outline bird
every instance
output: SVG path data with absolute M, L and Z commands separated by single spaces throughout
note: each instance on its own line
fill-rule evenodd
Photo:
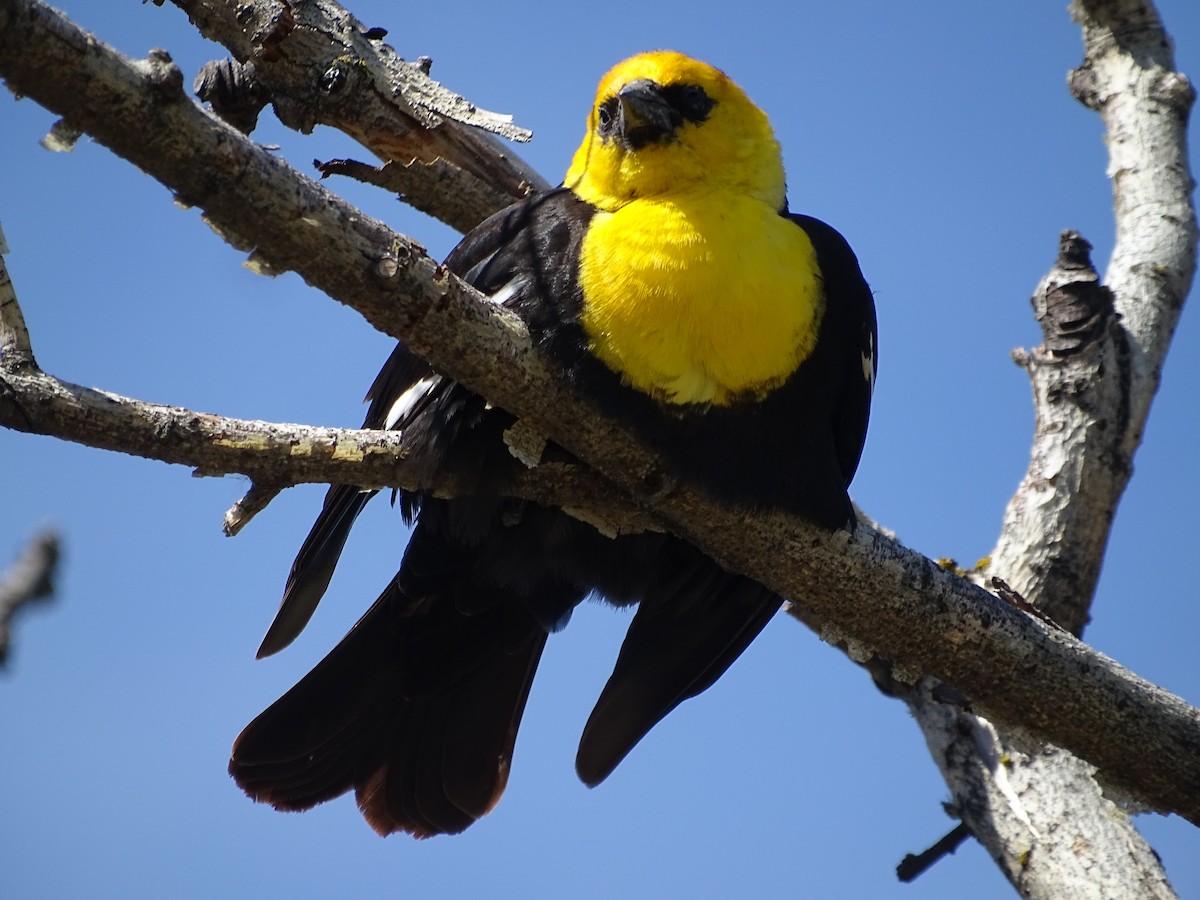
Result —
M 856 527 L 848 490 L 864 447 L 877 362 L 874 298 L 848 241 L 822 220 L 788 211 L 782 153 L 767 116 L 724 71 L 681 53 L 660 49 L 618 63 L 600 80 L 584 134 L 561 185 L 497 212 L 466 235 L 445 260 L 446 269 L 525 320 L 534 351 L 545 356 L 580 393 L 651 446 L 671 473 L 714 500 L 743 510 L 787 510 L 829 531 Z M 397 573 L 350 632 L 313 670 L 248 725 L 234 742 L 228 771 L 246 795 L 284 811 L 304 810 L 353 790 L 366 822 L 381 835 L 403 831 L 417 838 L 460 833 L 494 808 L 506 787 L 519 725 L 543 648 L 589 594 L 618 607 L 637 605 L 612 671 L 583 730 L 575 762 L 578 777 L 591 788 L 601 783 L 664 715 L 711 686 L 755 639 L 784 599 L 667 532 L 608 536 L 562 510 L 502 495 L 495 486 L 522 466 L 504 442 L 516 418 L 431 367 L 400 342 L 368 391 L 365 428 L 399 430 L 417 471 L 432 474 L 447 466 L 473 474 L 474 491 L 447 499 L 416 491 L 399 491 L 398 506 L 412 530 Z M 280 608 L 259 649 L 260 658 L 283 649 L 302 631 L 328 586 L 354 520 L 376 492 L 333 484 L 288 576 Z

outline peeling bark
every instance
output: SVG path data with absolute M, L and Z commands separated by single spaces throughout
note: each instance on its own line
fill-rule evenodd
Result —
M 360 142 L 388 166 L 391 188 L 405 195 L 415 207 L 436 216 L 460 231 L 467 231 L 486 216 L 533 191 L 545 190 L 549 184 L 485 131 L 511 139 L 528 140 L 531 133 L 512 124 L 510 117 L 483 110 L 429 78 L 430 60 L 405 61 L 378 37 L 380 29 L 369 29 L 333 0 L 314 0 L 294 5 L 283 0 L 245 0 L 236 4 L 217 0 L 170 0 L 185 12 L 203 35 L 228 47 L 241 67 L 227 66 L 230 86 L 239 94 L 238 127 L 249 120 L 243 105 L 247 94 L 269 100 L 283 124 L 307 134 L 319 123 L 339 129 Z M 246 72 L 243 64 L 253 64 L 252 74 Z

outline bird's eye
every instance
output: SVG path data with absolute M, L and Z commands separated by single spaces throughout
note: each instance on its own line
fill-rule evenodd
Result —
M 617 107 L 618 101 L 616 97 L 610 97 L 603 102 L 597 109 L 598 132 L 605 137 L 609 136 L 617 126 Z

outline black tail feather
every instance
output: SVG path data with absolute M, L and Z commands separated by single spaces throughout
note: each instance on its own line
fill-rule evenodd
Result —
M 346 485 L 332 485 L 327 493 L 321 512 L 301 547 L 289 573 L 280 607 L 256 654 L 260 659 L 278 652 L 293 642 L 307 624 L 328 587 L 353 523 L 367 503 L 377 492 Z
M 426 590 L 419 596 L 408 594 L 399 576 L 332 652 L 293 688 L 250 723 L 234 743 L 229 770 L 250 797 L 285 810 L 304 810 L 353 789 L 366 819 L 381 835 L 403 830 L 419 837 L 460 832 L 495 806 L 506 785 L 515 738 L 547 634 L 516 597 L 505 597 L 477 615 L 465 615 L 456 608 L 454 595 L 469 589 L 469 565 L 446 573 L 439 590 L 429 577 L 418 579 Z M 406 556 L 443 552 L 419 527 Z M 413 566 L 429 574 L 435 569 L 416 559 Z
M 583 782 L 592 788 L 604 780 L 650 729 L 680 703 L 710 687 L 758 635 L 783 602 L 776 594 L 748 579 L 727 572 L 692 548 L 677 544 L 671 550 L 694 559 L 663 566 L 674 577 L 651 587 L 633 618 L 614 669 L 584 729 L 576 759 L 576 771 Z

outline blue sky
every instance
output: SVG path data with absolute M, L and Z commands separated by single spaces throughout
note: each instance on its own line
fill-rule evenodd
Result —
M 330 592 L 308 631 L 283 655 L 253 662 L 292 558 L 321 501 L 317 486 L 290 490 L 235 540 L 221 536 L 221 514 L 246 488 L 243 479 L 193 479 L 187 470 L 0 430 L 0 564 L 13 557 L 34 528 L 53 522 L 67 543 L 56 605 L 22 617 L 13 661 L 0 683 L 6 738 L 0 744 L 0 894 L 10 897 L 161 896 L 681 897 L 1010 897 L 1010 888 L 973 842 L 908 887 L 894 881 L 894 864 L 947 832 L 946 791 L 905 708 L 879 695 L 863 671 L 781 615 L 715 688 L 670 715 L 603 786 L 589 792 L 573 776 L 574 745 L 618 649 L 626 615 L 590 604 L 549 645 L 529 702 L 507 795 L 495 812 L 459 838 L 379 840 L 345 797 L 305 815 L 280 815 L 246 800 L 224 773 L 230 743 L 241 726 L 325 654 L 394 572 L 405 534 L 396 514 L 381 501 L 362 518 Z M 869 513 L 923 553 L 971 562 L 992 548 L 1004 504 L 1024 471 L 1032 423 L 1028 383 L 1008 354 L 1039 339 L 1027 298 L 1054 258 L 1060 229 L 1077 228 L 1093 242 L 1101 268 L 1112 246 L 1111 203 L 1099 120 L 1068 96 L 1064 76 L 1082 58 L 1079 34 L 1059 3 L 931 4 L 608 3 L 601 21 L 550 4 L 515 0 L 453 23 L 435 5 L 356 0 L 349 7 L 407 57 L 432 56 L 434 76 L 484 107 L 510 113 L 537 135 L 520 153 L 551 181 L 560 178 L 580 137 L 596 80 L 612 63 L 638 50 L 670 46 L 724 67 L 771 116 L 786 152 L 792 208 L 831 221 L 855 245 L 879 305 L 881 366 L 871 432 L 853 496 Z M 292 276 L 264 279 L 156 183 L 86 139 L 68 156 L 37 146 L 54 117 L 3 92 L 0 105 L 0 217 L 12 252 L 7 258 L 43 368 L 59 377 L 133 396 L 235 416 L 353 427 L 361 420 L 360 399 L 392 341 Z M 1144 676 L 1200 704 L 1195 580 L 1189 574 L 1200 486 L 1193 470 L 1200 331 L 1186 312 L 1114 530 L 1087 640 Z M 72 0 L 57 5 L 130 56 L 165 46 L 188 75 L 222 50 L 198 38 L 176 7 Z M 1182 896 L 1200 896 L 1200 835 L 1181 819 L 1139 820 Z M 456 235 L 376 190 L 336 181 L 332 187 L 442 257 Z M 306 139 L 281 129 L 267 112 L 256 135 L 307 172 L 311 159 L 366 154 L 327 129 Z M 1191 0 L 1158 4 L 1177 42 L 1179 68 L 1200 78 L 1200 8 Z

